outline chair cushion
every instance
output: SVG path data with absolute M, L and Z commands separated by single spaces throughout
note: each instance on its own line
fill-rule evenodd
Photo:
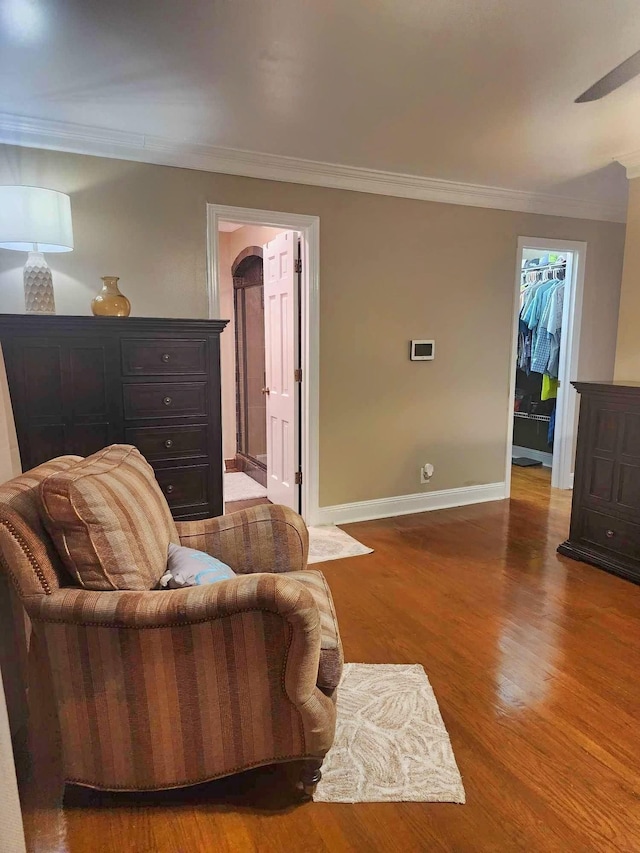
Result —
M 179 543 L 177 531 L 166 501 L 155 478 L 153 470 L 136 448 L 128 445 L 112 445 L 80 462 L 68 470 L 51 474 L 40 483 L 40 495 L 44 520 L 63 562 L 80 586 L 94 590 L 149 590 L 156 586 L 166 567 L 169 542 Z
M 323 574 L 316 570 L 287 572 L 287 577 L 304 584 L 312 595 L 319 609 L 321 624 L 321 648 L 317 686 L 324 690 L 334 690 L 340 682 L 344 660 L 342 647 L 334 605 L 330 590 Z

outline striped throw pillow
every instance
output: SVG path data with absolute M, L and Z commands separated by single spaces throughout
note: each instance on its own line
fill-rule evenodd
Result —
M 149 590 L 156 586 L 166 567 L 169 542 L 179 543 L 177 531 L 168 506 L 151 467 L 137 449 L 128 445 L 112 445 L 65 470 L 53 473 L 40 483 L 40 495 L 44 522 L 66 567 L 80 586 L 94 590 Z

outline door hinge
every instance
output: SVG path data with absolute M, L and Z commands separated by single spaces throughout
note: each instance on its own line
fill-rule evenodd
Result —
M 295 273 L 301 273 L 302 271 L 302 262 L 300 258 L 296 259 L 294 265 L 294 269 Z
M 303 481 L 302 471 L 299 471 L 295 473 L 295 485 L 301 485 Z
M 299 368 L 294 370 L 294 381 L 297 382 L 302 382 L 302 369 Z

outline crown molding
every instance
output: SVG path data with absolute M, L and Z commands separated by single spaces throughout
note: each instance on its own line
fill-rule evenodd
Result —
M 0 113 L 0 143 L 63 151 L 227 174 L 436 202 L 565 217 L 622 222 L 626 220 L 626 210 L 621 206 L 542 193 L 508 189 L 370 169 L 200 144 L 183 143 L 168 138 L 120 131 L 56 121 L 36 119 Z
M 627 179 L 632 179 L 640 177 L 640 149 L 617 157 L 614 159 L 626 168 Z

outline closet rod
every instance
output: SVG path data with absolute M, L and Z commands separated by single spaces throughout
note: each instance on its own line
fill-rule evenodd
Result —
M 542 266 L 535 267 L 521 268 L 521 272 L 524 273 L 532 272 L 549 269 L 559 268 L 566 269 L 566 262 L 564 263 L 555 262 L 555 263 Z

